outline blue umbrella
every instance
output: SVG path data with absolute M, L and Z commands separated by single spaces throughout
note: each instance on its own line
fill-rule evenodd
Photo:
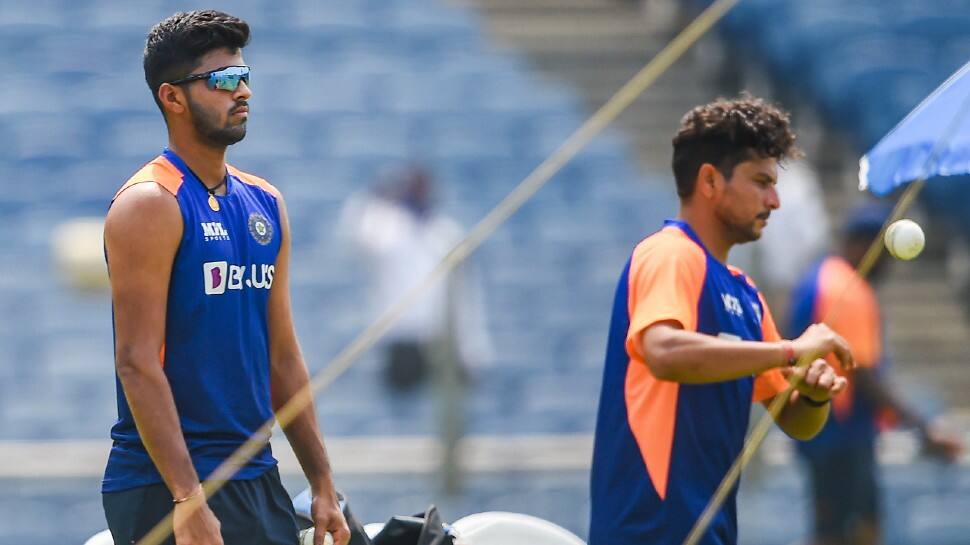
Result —
M 868 190 L 877 195 L 886 195 L 898 187 L 915 180 L 924 180 L 937 176 L 970 174 L 970 67 L 970 61 L 930 95 L 860 160 L 860 190 Z

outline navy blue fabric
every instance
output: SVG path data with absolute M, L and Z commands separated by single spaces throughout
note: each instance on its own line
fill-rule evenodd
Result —
M 163 156 L 178 168 L 184 178 L 176 196 L 184 221 L 183 237 L 174 261 L 170 280 L 165 334 L 164 371 L 171 387 L 184 436 L 198 475 L 204 479 L 266 421 L 273 416 L 270 394 L 270 371 L 267 308 L 277 255 L 281 246 L 281 225 L 276 196 L 229 173 L 226 196 L 218 197 L 220 211 L 210 209 L 206 188 L 174 153 L 166 149 Z M 162 481 L 141 440 L 120 382 L 117 381 L 118 419 L 111 431 L 113 443 L 102 486 L 106 493 Z M 254 479 L 276 463 L 268 445 L 238 472 L 235 479 Z
M 627 372 L 632 360 L 626 350 L 626 339 L 630 325 L 628 296 L 631 261 L 627 263 L 617 287 L 611 322 L 595 438 L 591 480 L 592 507 L 589 545 L 679 544 L 683 541 L 741 449 L 748 424 L 753 394 L 754 376 L 710 384 L 679 384 L 666 497 L 661 498 L 650 479 L 644 459 L 630 426 L 625 394 Z M 763 341 L 762 320 L 765 312 L 757 290 L 742 274 L 734 273 L 704 249 L 707 262 L 703 288 L 697 304 L 697 332 L 740 340 Z M 736 488 L 715 517 L 708 532 L 700 542 L 705 545 L 728 545 L 738 543 Z M 668 220 L 664 225 L 678 227 L 703 249 L 701 241 L 685 222 Z

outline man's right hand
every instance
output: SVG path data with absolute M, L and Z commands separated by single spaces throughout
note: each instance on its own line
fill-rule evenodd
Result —
M 180 503 L 175 504 L 174 513 L 174 537 L 177 545 L 224 545 L 220 531 L 221 525 L 207 504 L 203 495 L 199 495 Z
M 819 358 L 823 358 L 830 354 L 834 354 L 840 363 L 843 370 L 852 370 L 855 366 L 855 362 L 848 344 L 844 338 L 836 333 L 828 326 L 823 323 L 810 325 L 801 336 L 791 342 L 795 358 L 799 361 L 807 360 L 811 362 Z

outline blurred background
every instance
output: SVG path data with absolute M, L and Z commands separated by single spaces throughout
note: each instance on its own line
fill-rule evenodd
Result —
M 104 286 L 99 224 L 117 187 L 166 145 L 166 130 L 143 79 L 141 56 L 148 28 L 177 10 L 220 8 L 249 21 L 254 37 L 243 55 L 254 71 L 248 138 L 230 150 L 230 163 L 274 182 L 287 198 L 293 232 L 292 288 L 297 329 L 311 372 L 318 371 L 375 316 L 373 262 L 363 256 L 341 214 L 419 170 L 431 189 L 427 203 L 454 234 L 471 227 L 703 8 L 706 2 L 684 0 L 149 0 L 0 0 L 0 185 L 0 545 L 80 543 L 104 526 L 99 489 L 115 408 L 110 301 Z M 588 518 L 588 469 L 613 288 L 633 245 L 678 211 L 670 165 L 670 143 L 681 115 L 694 105 L 747 89 L 789 108 L 806 159 L 781 174 L 782 209 L 762 240 L 731 256 L 768 292 L 777 317 L 785 312 L 788 290 L 814 259 L 827 249 L 850 207 L 863 199 L 857 188 L 858 157 L 970 57 L 970 4 L 956 0 L 745 0 L 472 256 L 464 280 L 477 286 L 476 317 L 445 321 L 474 347 L 454 383 L 441 387 L 425 373 L 389 373 L 385 346 L 374 349 L 318 398 L 317 406 L 340 486 L 360 520 L 372 522 L 438 505 L 446 521 L 489 509 L 543 516 L 585 537 Z M 916 262 L 896 264 L 880 287 L 892 381 L 914 407 L 965 438 L 970 430 L 970 372 L 968 352 L 970 185 L 958 178 L 932 187 L 912 214 L 927 230 L 928 248 Z M 970 464 L 943 465 L 922 458 L 913 433 L 888 429 L 879 443 L 887 544 L 966 544 L 970 537 Z M 808 486 L 789 441 L 773 434 L 741 486 L 741 542 L 780 545 L 804 542 L 810 526 Z M 276 446 L 286 485 L 295 496 L 305 485 L 285 442 Z M 440 403 L 458 400 L 460 419 L 443 419 Z M 442 459 L 458 463 L 443 472 Z

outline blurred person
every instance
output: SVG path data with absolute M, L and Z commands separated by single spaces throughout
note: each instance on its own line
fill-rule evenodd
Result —
M 434 386 L 439 436 L 443 449 L 440 475 L 443 492 L 454 494 L 460 490 L 460 479 L 458 442 L 464 433 L 464 398 L 474 370 L 492 361 L 493 349 L 486 324 L 483 291 L 472 262 L 465 261 L 410 306 L 388 332 L 383 347 L 383 374 L 385 385 L 403 400 L 430 379 Z M 433 185 L 429 173 L 420 166 L 413 165 L 388 173 L 374 189 L 351 197 L 341 212 L 339 233 L 357 252 L 368 270 L 372 306 L 375 319 L 419 284 L 463 237 L 463 230 L 455 220 L 435 210 Z
M 352 246 L 368 271 L 372 310 L 375 318 L 419 284 L 463 237 L 463 230 L 457 221 L 435 210 L 433 183 L 426 169 L 413 165 L 386 173 L 373 189 L 352 196 L 345 204 L 341 213 L 338 230 L 341 237 Z M 433 367 L 431 360 L 436 346 L 446 340 L 453 345 L 458 367 L 463 375 L 492 359 L 492 345 L 486 324 L 484 299 L 478 276 L 471 263 L 466 262 L 450 274 L 445 281 L 438 282 L 406 311 L 385 336 L 384 357 L 384 376 L 387 386 L 397 392 L 409 391 L 424 383 Z M 453 330 L 453 338 L 449 338 L 448 329 Z
M 638 244 L 621 276 L 614 303 L 594 445 L 591 487 L 592 503 L 589 545 L 675 544 L 683 542 L 741 450 L 753 402 L 768 404 L 788 387 L 786 377 L 796 373 L 800 379 L 775 422 L 789 435 L 802 440 L 813 437 L 827 421 L 831 399 L 847 385 L 821 357 L 833 352 L 846 367 L 852 367 L 852 356 L 846 342 L 825 325 L 811 325 L 795 340 L 782 340 L 764 299 L 742 271 L 726 264 L 731 247 L 759 239 L 772 212 L 780 206 L 776 187 L 778 161 L 798 153 L 786 114 L 761 100 L 745 95 L 733 100 L 720 99 L 687 112 L 673 141 L 673 170 L 681 206 L 678 216 Z M 738 542 L 735 488 L 700 541 L 706 545 L 732 545 Z M 812 362 L 808 367 L 791 368 L 801 358 Z
M 936 431 L 890 389 L 885 380 L 885 354 L 881 312 L 873 285 L 883 279 L 889 259 L 884 251 L 869 274 L 868 281 L 859 276 L 856 271 L 870 245 L 878 236 L 892 209 L 887 206 L 871 203 L 852 209 L 840 237 L 838 249 L 812 266 L 798 283 L 792 295 L 789 331 L 799 331 L 808 325 L 822 320 L 848 341 L 858 367 L 849 375 L 835 358 L 828 359 L 838 374 L 848 379 L 847 391 L 835 400 L 831 417 L 820 433 L 810 441 L 798 443 L 797 450 L 808 466 L 812 485 L 814 514 L 814 544 L 819 545 L 874 545 L 881 542 L 875 447 L 878 415 L 887 409 L 903 423 L 916 429 L 927 453 L 949 461 L 955 460 L 961 449 L 959 442 Z
M 174 508 L 174 534 L 166 542 L 181 545 L 236 543 L 297 544 L 297 530 L 291 501 L 282 484 L 268 441 L 215 496 L 206 501 L 200 483 L 308 383 L 308 373 L 295 336 L 288 293 L 290 237 L 285 204 L 278 190 L 262 179 L 225 164 L 226 148 L 245 138 L 249 110 L 249 70 L 241 56 L 250 34 L 248 23 L 225 13 L 208 10 L 176 14 L 156 24 L 149 32 L 144 53 L 145 78 L 168 128 L 168 148 L 129 179 L 114 197 L 106 218 L 105 243 L 112 290 L 119 418 L 110 431 L 113 441 L 102 485 L 104 511 L 115 543 L 135 543 Z M 340 545 L 348 542 L 348 530 L 337 501 L 327 455 L 311 403 L 284 429 L 314 493 L 313 514 L 319 545 L 328 530 Z

